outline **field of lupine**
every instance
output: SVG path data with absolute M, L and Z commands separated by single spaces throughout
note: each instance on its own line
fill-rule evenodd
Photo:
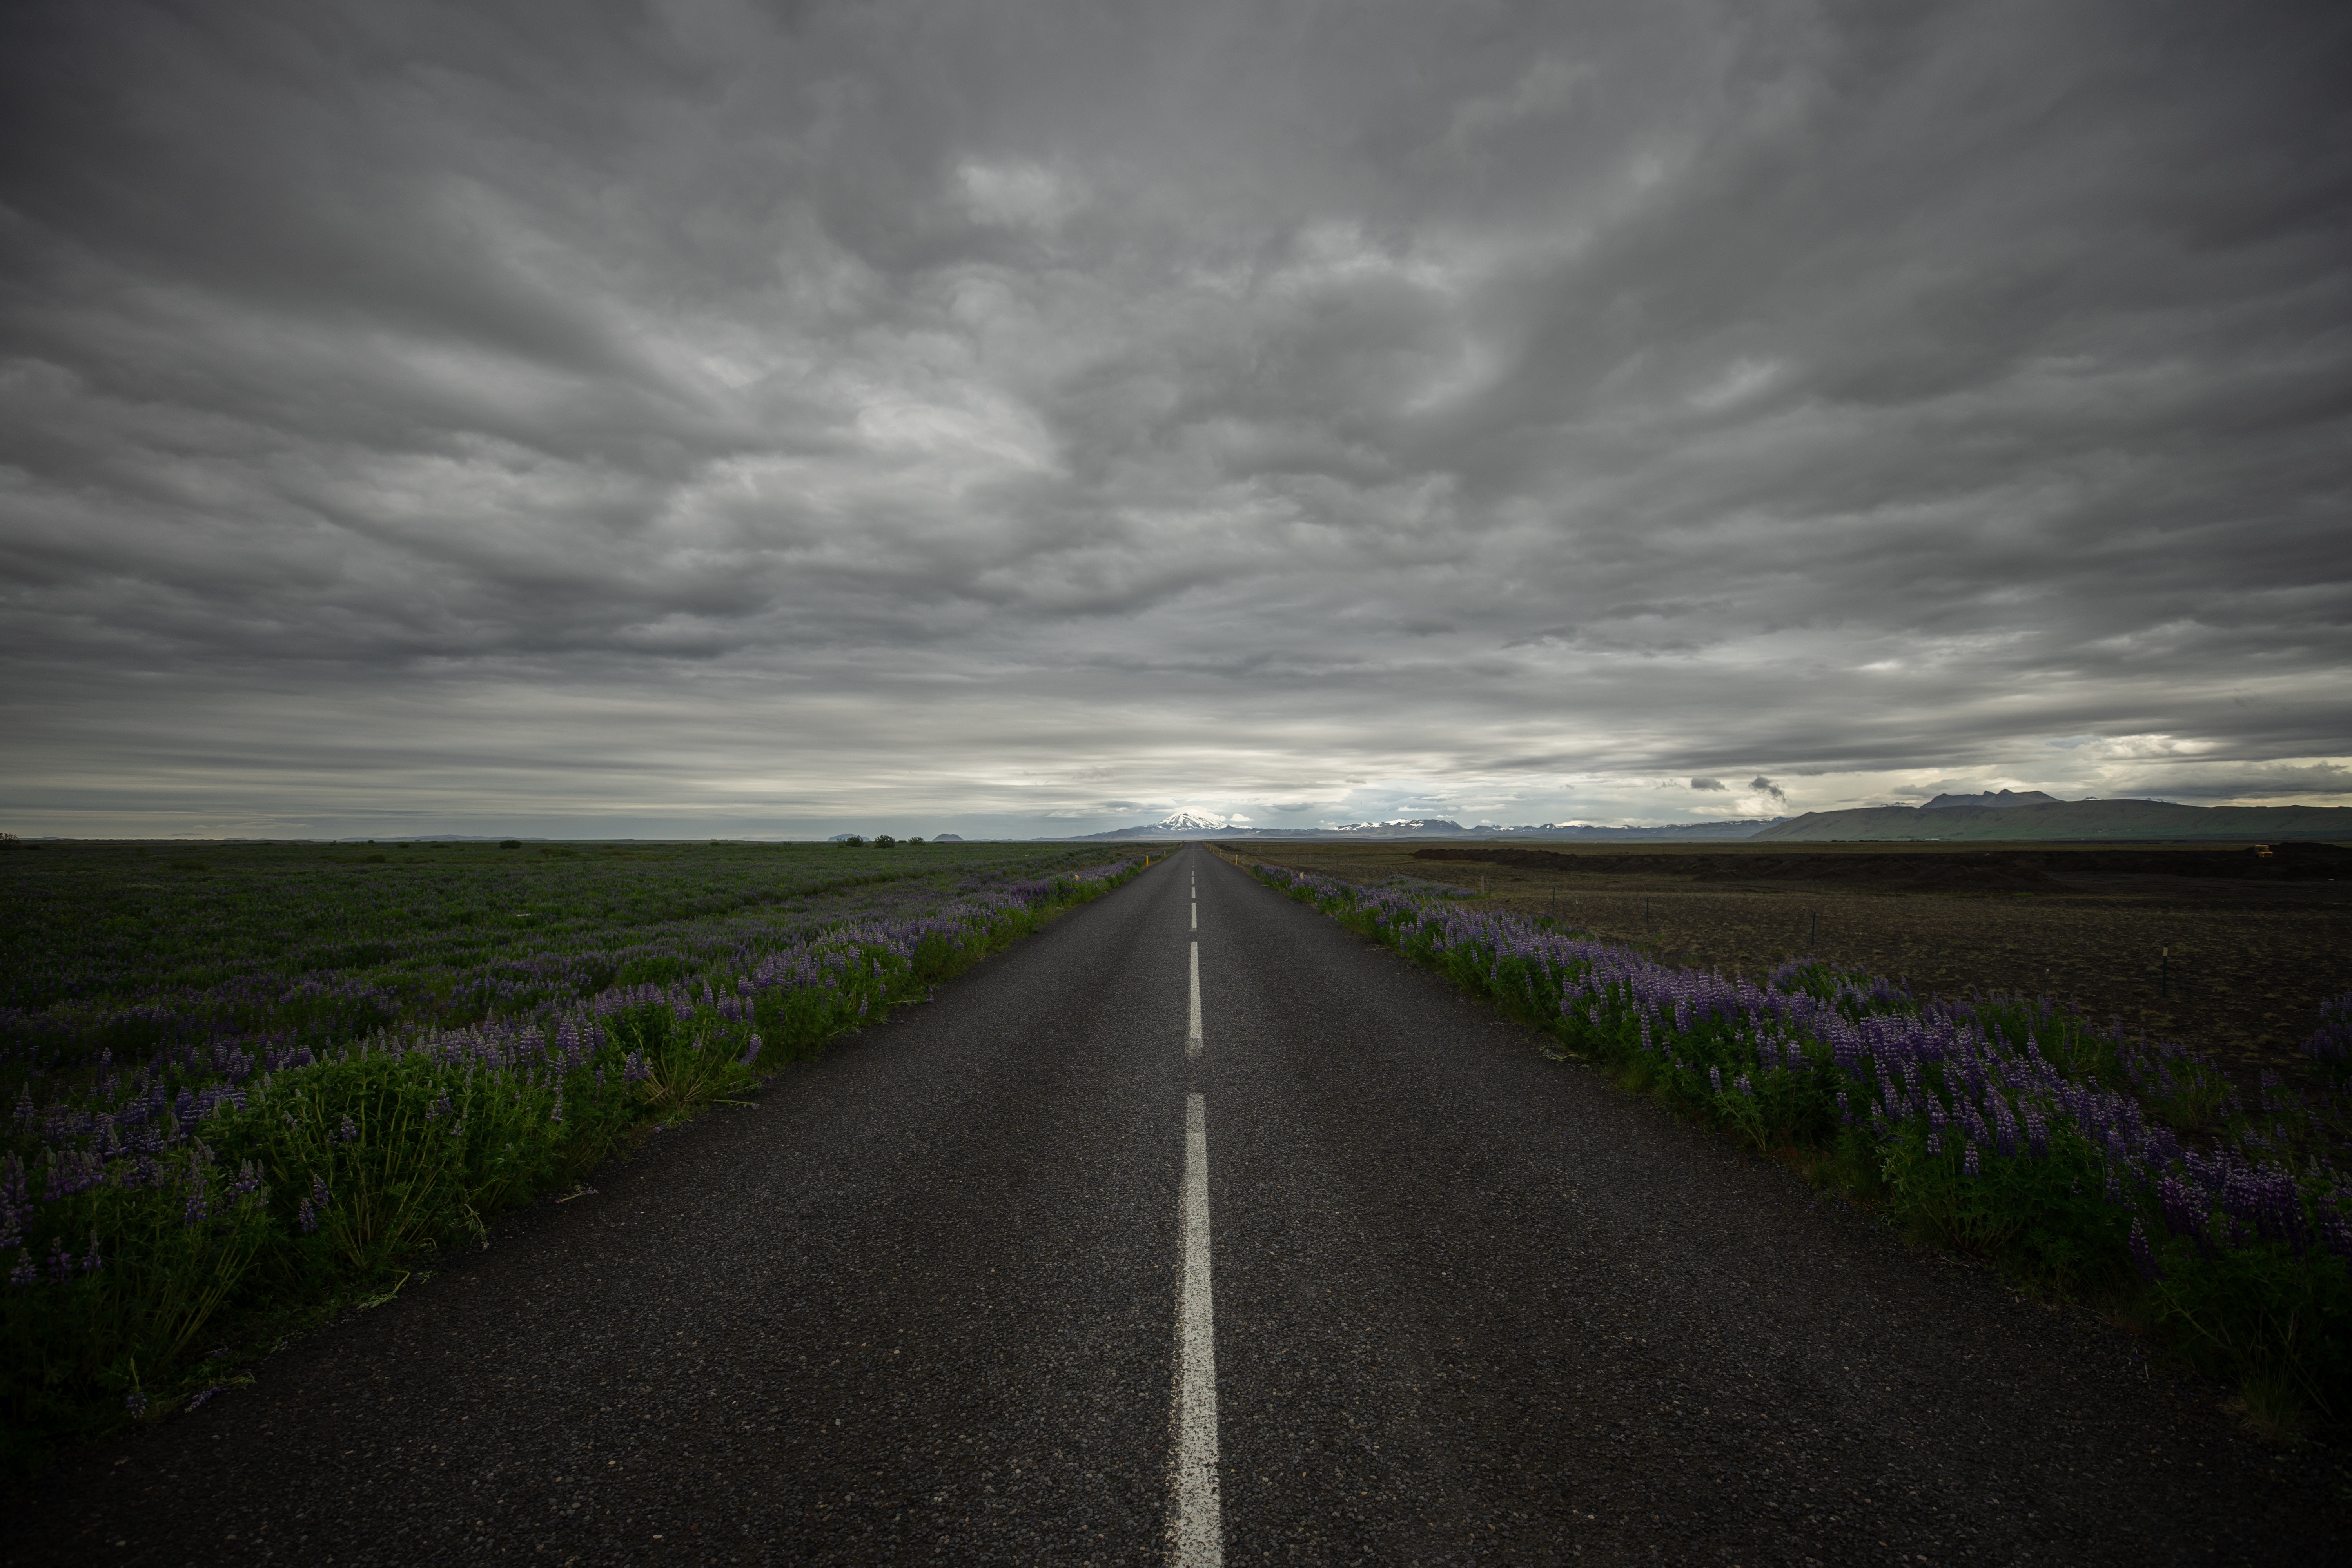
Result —
M 1427 964 L 1553 1037 L 1562 1053 L 1601 1061 L 1625 1083 L 1868 1203 L 1918 1237 L 1992 1261 L 2021 1282 L 2098 1304 L 2241 1390 L 2242 1409 L 2256 1428 L 2286 1438 L 2352 1416 L 2352 994 L 2333 1001 L 2305 1048 L 2333 1087 L 2303 1093 L 2266 1072 L 2252 1106 L 2213 1062 L 2176 1046 L 2132 1039 L 2040 1002 L 2004 997 L 1924 1001 L 1887 981 L 1813 963 L 1788 963 L 1761 984 L 1656 962 L 1541 918 L 1496 912 L 1425 882 L 1360 886 L 1263 863 L 1250 868 L 1264 881 Z
M 577 848 L 268 846 L 205 849 L 46 846 L 0 856 L 0 1091 L 14 1106 L 0 1144 L 0 1467 L 22 1478 L 73 1442 L 205 1401 L 259 1344 L 337 1306 L 380 1300 L 441 1247 L 467 1245 L 500 1210 L 581 1177 L 637 1131 L 751 1090 L 780 1065 L 927 993 L 930 984 L 1133 874 L 1136 865 L 1057 846 L 675 846 Z

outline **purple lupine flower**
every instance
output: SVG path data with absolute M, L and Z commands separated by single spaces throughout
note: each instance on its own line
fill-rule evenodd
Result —
M 346 1142 L 356 1141 L 361 1133 L 349 1114 L 345 1112 L 341 1119 L 341 1123 L 336 1141 Z
M 20 1241 L 24 1227 L 30 1223 L 34 1210 L 33 1199 L 21 1159 L 12 1152 L 0 1158 L 0 1252 Z
M 142 1418 L 148 1410 L 149 1401 L 143 1392 L 135 1390 L 126 1395 L 124 1403 L 126 1410 L 133 1419 Z
M 1710 1066 L 1708 1069 L 1711 1084 L 1714 1091 L 1718 1094 L 1723 1092 L 1723 1081 L 1719 1067 Z
M 294 1210 L 294 1224 L 307 1237 L 318 1231 L 318 1224 L 327 1216 L 327 1208 L 335 1197 L 327 1188 L 327 1177 L 314 1173 L 310 1177 L 310 1194 Z
M 263 1174 L 258 1166 L 250 1159 L 241 1163 L 238 1173 L 229 1184 L 226 1195 L 229 1201 L 233 1203 L 260 1192 L 264 1185 Z
M 2326 1069 L 2338 1071 L 2352 1064 L 2352 990 L 2323 1001 L 2320 1005 L 2320 1027 L 2301 1044 L 2300 1049 Z
M 104 1182 L 106 1174 L 104 1163 L 93 1152 L 71 1149 L 54 1149 L 49 1151 L 45 1185 L 47 1201 L 55 1202 L 93 1189 Z
M 2207 1247 L 2208 1213 L 2205 1200 L 2192 1193 L 2189 1185 L 2177 1177 L 2165 1176 L 2158 1184 L 2158 1194 L 2168 1229 L 2173 1234 L 2186 1236 L 2196 1241 L 2202 1251 Z
M 1965 1174 L 1969 1177 L 1975 1177 L 1980 1174 L 1980 1163 L 1979 1149 L 1975 1140 L 1968 1140 L 1965 1144 L 1963 1155 L 1963 1167 Z
M 90 1236 L 89 1248 L 80 1264 L 80 1271 L 87 1274 L 100 1272 L 103 1262 L 100 1250 L 98 1236 L 94 1228 Z
M 551 1122 L 561 1123 L 564 1120 L 562 1094 L 559 1086 L 550 1114 Z
M 2348 1216 L 2331 1201 L 2323 1204 L 2317 1217 L 2316 1230 L 2320 1241 L 2331 1253 L 2352 1264 L 2352 1216 Z

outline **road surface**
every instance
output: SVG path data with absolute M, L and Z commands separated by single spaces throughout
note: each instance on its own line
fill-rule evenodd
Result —
M 2345 1560 L 2347 1479 L 2325 1456 L 2283 1457 L 2236 1434 L 2208 1387 L 2152 1372 L 2118 1333 L 2021 1300 L 1982 1272 L 1912 1249 L 1863 1216 L 1535 1048 L 1534 1037 L 1195 847 L 940 988 L 938 998 L 781 1075 L 752 1110 L 719 1110 L 599 1173 L 596 1195 L 524 1211 L 404 1299 L 318 1333 L 262 1363 L 256 1385 L 62 1467 L 10 1521 L 8 1557 L 20 1562 L 1254 1563 L 2315 1563 Z

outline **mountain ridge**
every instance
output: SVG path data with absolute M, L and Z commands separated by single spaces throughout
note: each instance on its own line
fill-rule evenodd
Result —
M 1972 795 L 1942 795 L 1920 805 L 1899 805 L 1802 814 L 1798 816 L 1663 825 L 1605 826 L 1589 824 L 1463 825 L 1451 818 L 1427 816 L 1310 828 L 1263 827 L 1183 812 L 1156 823 L 1073 837 L 1064 842 L 1199 839 L 1344 841 L 1406 839 L 1630 842 L 1697 840 L 1773 842 L 2261 841 L 2273 839 L 2352 839 L 2352 806 L 2203 806 L 2146 799 L 2062 801 L 2040 791 L 2001 791 Z
M 2041 791 L 2014 792 L 2004 788 L 1997 792 L 1986 791 L 1975 795 L 1941 794 L 1921 805 L 1921 810 L 1940 810 L 1970 807 L 2006 809 L 2023 805 L 2062 804 L 2057 798 Z
M 1177 838 L 1242 838 L 1269 840 L 1355 841 L 1436 837 L 1560 841 L 1592 839 L 1610 841 L 1701 838 L 1745 839 L 1782 818 L 1650 826 L 1603 826 L 1585 824 L 1483 825 L 1467 827 L 1450 818 L 1421 817 L 1343 825 L 1328 828 L 1258 827 L 1228 822 L 1219 826 L 1186 812 L 1161 822 L 1080 836 L 1064 841 L 1083 842 Z

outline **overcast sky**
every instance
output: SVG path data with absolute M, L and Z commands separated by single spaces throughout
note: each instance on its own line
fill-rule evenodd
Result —
M 0 13 L 0 827 L 79 835 L 1081 833 L 1189 810 L 1289 826 L 1441 812 L 1466 822 L 1667 821 L 1836 808 L 1998 786 L 2213 802 L 2352 799 L 2352 7 L 2190 4 L 1206 4 L 115 5 L 17 2 Z

